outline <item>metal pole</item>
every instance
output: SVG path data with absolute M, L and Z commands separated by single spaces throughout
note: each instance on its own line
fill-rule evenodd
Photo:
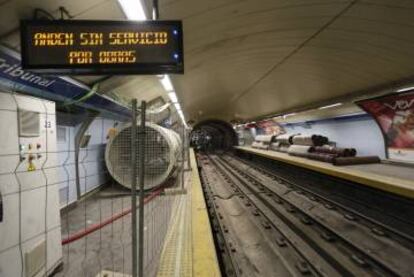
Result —
M 182 126 L 182 145 L 181 162 L 181 188 L 184 189 L 184 168 L 185 150 L 185 128 L 186 127 Z
M 137 247 L 137 208 L 136 210 L 137 202 L 136 198 L 137 194 L 136 187 L 137 189 L 137 156 L 136 158 L 137 150 L 137 137 L 136 139 L 137 131 L 137 100 L 133 98 L 132 103 L 132 107 L 131 142 L 131 154 L 132 152 L 131 161 L 131 176 L 132 180 L 131 185 L 131 197 L 132 219 L 131 225 L 132 229 L 132 277 L 138 277 L 137 262 L 138 258 Z
M 159 0 L 153 0 L 152 14 L 152 18 L 153 20 L 157 20 L 159 17 L 158 1 Z
M 190 135 L 191 134 L 187 133 L 188 129 L 186 129 L 186 145 L 187 149 L 186 153 L 187 163 L 187 170 L 190 171 L 192 170 L 191 166 L 190 155 Z
M 144 254 L 143 256 L 144 250 L 144 199 L 145 193 L 144 189 L 145 165 L 145 146 L 146 138 L 145 133 L 146 111 L 146 102 L 142 100 L 141 105 L 141 120 L 139 136 L 140 140 L 139 141 L 140 164 L 139 171 L 140 169 L 139 176 L 139 189 L 140 187 L 139 202 L 139 276 L 144 277 L 144 271 L 143 273 L 144 265 Z

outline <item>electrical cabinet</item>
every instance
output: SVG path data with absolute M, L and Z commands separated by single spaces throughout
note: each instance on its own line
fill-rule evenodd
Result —
M 55 181 L 57 173 L 56 167 L 57 161 L 55 103 L 48 101 L 21 95 L 0 92 L 0 193 L 2 200 L 2 219 L 0 223 L 0 276 L 20 276 L 27 277 L 49 275 L 62 262 L 61 231 L 59 209 L 59 188 Z

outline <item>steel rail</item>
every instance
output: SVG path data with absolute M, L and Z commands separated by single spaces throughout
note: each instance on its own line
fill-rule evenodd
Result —
M 303 186 L 293 182 L 285 178 L 278 175 L 263 167 L 242 159 L 236 156 L 230 156 L 233 158 L 248 165 L 252 168 L 271 178 L 278 181 L 279 183 L 283 183 L 283 182 L 296 187 L 300 190 L 304 191 L 312 197 L 315 197 L 340 209 L 346 214 L 355 216 L 364 220 L 370 223 L 375 226 L 379 226 L 385 231 L 389 234 L 393 234 L 398 237 L 400 237 L 408 241 L 414 245 L 414 238 L 396 229 L 384 224 L 357 211 L 351 208 L 347 207 L 342 204 L 327 198 L 321 194 L 313 191 Z
M 331 265 L 332 264 L 325 261 L 331 257 L 321 255 L 322 251 L 317 247 L 311 247 L 308 240 L 304 239 L 304 237 L 298 234 L 298 228 L 294 228 L 294 231 L 285 221 L 280 219 L 281 218 L 280 214 L 276 214 L 268 209 L 265 204 L 264 206 L 252 199 L 253 192 L 244 192 L 242 188 L 240 191 L 244 194 L 244 198 L 249 199 L 249 205 L 255 205 L 262 213 L 265 218 L 267 223 L 273 227 L 273 230 L 277 230 L 281 234 L 283 239 L 277 242 L 278 246 L 283 246 L 283 244 L 289 244 L 292 248 L 296 250 L 303 259 L 303 261 L 299 266 L 303 274 L 310 274 L 314 270 L 316 276 L 343 276 L 347 275 L 350 276 L 349 272 L 339 264 Z M 220 172 L 224 175 L 228 175 L 229 171 L 216 162 L 212 161 Z M 236 183 L 237 181 L 233 180 L 233 183 L 240 188 Z M 226 177 L 231 180 L 232 177 Z
M 342 267 L 344 273 L 351 269 L 352 271 L 347 273 L 355 274 L 354 270 L 367 273 L 369 272 L 374 273 L 372 270 L 375 269 L 380 271 L 389 275 L 400 276 L 400 272 L 390 265 L 387 261 L 379 260 L 379 257 L 375 257 L 372 252 L 361 248 L 358 244 L 351 240 L 343 233 L 339 232 L 320 219 L 307 212 L 299 205 L 284 195 L 279 194 L 273 190 L 271 190 L 265 185 L 266 190 L 276 195 L 285 203 L 289 205 L 306 217 L 311 218 L 312 222 L 309 227 L 317 225 L 316 226 L 333 234 L 339 239 L 334 245 L 332 249 L 320 248 L 322 242 L 312 242 L 309 232 L 302 232 L 302 235 L 307 236 L 309 240 L 309 242 L 318 247 L 320 251 L 325 251 L 327 259 L 335 263 L 332 259 L 334 256 L 336 261 L 336 266 Z M 240 167 L 240 164 L 233 164 L 221 157 L 217 157 L 217 162 L 225 169 L 228 174 L 232 174 L 240 183 L 261 201 L 280 216 L 284 216 L 285 220 L 290 220 L 281 213 L 277 206 L 272 204 L 262 196 L 264 194 L 255 190 L 252 186 L 253 184 L 258 183 L 257 177 L 247 172 L 246 168 Z M 361 267 L 361 271 L 360 271 L 349 263 L 344 267 L 347 258 L 350 253 L 358 253 L 351 256 Z M 290 227 L 300 231 L 300 227 L 296 227 L 292 221 Z M 339 249 L 343 254 L 341 259 L 339 259 L 341 255 L 333 249 L 335 248 Z M 366 266 L 370 265 L 371 271 L 370 269 L 368 272 Z M 315 231 L 315 227 L 307 229 Z M 331 254 L 336 253 L 335 256 Z M 343 247 L 346 249 L 341 249 Z
M 223 184 L 229 184 L 238 195 L 241 206 L 247 213 L 254 223 L 254 227 L 260 229 L 262 236 L 272 247 L 272 251 L 279 259 L 279 260 L 286 270 L 288 272 L 293 276 L 300 276 L 304 275 L 317 276 L 343 276 L 333 268 L 326 268 L 326 266 L 319 266 L 318 260 L 322 260 L 316 252 L 315 252 L 311 259 L 302 254 L 303 249 L 309 248 L 306 243 L 292 233 L 280 230 L 274 223 L 276 221 L 269 218 L 252 203 L 249 202 L 248 209 L 242 200 L 247 198 L 245 194 L 240 191 L 235 185 L 231 184 L 231 180 L 217 167 L 213 166 L 220 171 L 214 171 L 222 174 L 216 176 L 224 178 Z M 217 220 L 221 225 L 222 221 L 226 222 L 226 216 L 218 212 L 214 211 Z M 207 180 L 207 190 L 209 190 L 207 199 L 210 204 L 211 196 L 215 197 L 209 182 Z M 207 168 L 203 168 L 202 175 L 203 179 L 208 179 L 205 172 Z M 244 268 L 246 268 L 246 260 L 242 260 Z M 225 233 L 229 232 L 228 228 L 224 228 Z M 215 186 L 219 183 L 221 186 L 222 182 L 215 182 Z M 230 255 L 233 260 L 236 260 L 233 256 L 234 255 Z M 226 188 L 227 192 L 231 194 L 226 186 Z M 245 270 L 240 272 L 246 274 Z M 273 229 L 268 228 L 272 225 Z M 216 206 L 215 202 L 212 206 Z M 223 239 L 227 239 L 224 235 Z M 312 251 L 312 249 L 308 249 L 308 251 Z M 238 264 L 237 260 L 234 264 Z M 235 250 L 231 252 L 236 252 Z

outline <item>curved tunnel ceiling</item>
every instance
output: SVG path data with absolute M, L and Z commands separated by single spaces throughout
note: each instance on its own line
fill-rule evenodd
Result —
M 365 92 L 404 81 L 414 81 L 414 1 L 410 0 L 217 0 L 159 0 L 160 19 L 182 19 L 184 26 L 185 60 L 185 75 L 173 76 L 173 82 L 187 120 L 199 122 L 208 118 L 216 118 L 229 121 L 235 119 L 251 119 L 265 115 L 293 111 L 340 99 L 349 100 L 360 92 Z M 58 1 L 46 0 L 0 0 L 0 41 L 15 48 L 19 46 L 18 19 L 30 17 L 34 8 L 42 8 L 59 17 L 58 6 L 64 6 L 78 19 L 99 19 L 120 20 L 125 18 L 116 0 L 62 0 Z M 116 77 L 103 81 L 102 87 L 127 98 L 147 99 L 166 94 L 159 86 L 157 77 L 135 76 L 131 77 Z M 89 84 L 101 79 L 93 77 L 82 77 L 83 81 Z M 150 8 L 152 0 L 142 0 Z
M 337 98 L 411 78 L 414 74 L 414 1 L 362 0 L 358 1 L 332 0 L 213 0 L 205 1 L 183 0 L 160 0 L 160 15 L 162 19 L 182 18 L 184 23 L 186 68 L 184 76 L 178 76 L 173 79 L 179 98 L 183 100 L 183 107 L 187 118 L 197 121 L 214 116 L 225 120 L 253 118 L 267 114 L 288 111 L 328 101 Z

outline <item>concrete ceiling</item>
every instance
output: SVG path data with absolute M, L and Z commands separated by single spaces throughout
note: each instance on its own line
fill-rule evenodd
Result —
M 375 88 L 379 88 L 411 79 L 414 73 L 414 1 L 410 0 L 246 0 L 159 0 L 160 19 L 182 19 L 184 24 L 185 74 L 171 77 L 187 119 L 197 121 L 209 118 L 230 119 L 252 119 L 265 115 L 289 112 L 332 102 L 341 99 L 350 100 L 361 92 L 375 92 Z M 31 17 L 34 8 L 43 8 L 58 17 L 58 6 L 65 6 L 76 19 L 125 19 L 116 0 L 0 0 L 0 41 L 18 49 L 18 19 Z M 107 91 L 113 91 L 128 98 L 149 99 L 158 95 L 165 95 L 156 76 L 116 76 L 102 82 L 101 88 Z M 81 77 L 86 84 L 100 81 L 99 77 Z M 148 8 L 151 1 L 145 0 Z
M 213 0 L 205 1 L 183 0 L 160 0 L 160 15 L 162 19 L 182 18 L 184 23 L 186 74 L 173 79 L 179 98 L 183 100 L 183 108 L 188 118 L 198 120 L 211 117 L 218 117 L 230 120 L 236 118 L 247 119 L 269 114 L 293 111 L 297 109 L 328 102 L 334 99 L 413 77 L 414 73 L 414 1 L 364 0 L 357 1 L 335 0 Z
M 352 115 L 356 115 L 367 114 L 363 110 L 353 103 L 342 103 L 344 104 L 338 107 L 322 109 L 316 109 L 308 110 L 301 112 L 290 114 L 283 116 L 278 116 L 272 119 L 280 123 L 300 123 L 338 117 Z
M 142 101 L 144 100 L 148 102 L 162 95 L 165 101 L 168 101 L 168 97 L 163 87 L 159 81 L 158 77 L 154 76 L 114 76 L 100 83 L 99 90 L 103 93 L 112 92 L 121 95 L 127 99 L 136 98 L 138 102 Z

